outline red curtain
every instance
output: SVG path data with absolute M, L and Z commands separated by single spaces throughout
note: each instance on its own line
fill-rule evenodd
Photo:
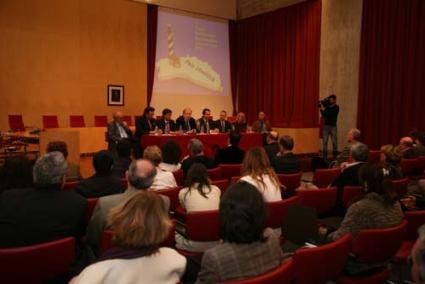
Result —
M 268 13 L 242 20 L 237 22 L 237 45 L 238 49 L 237 68 L 238 106 L 240 111 L 246 112 L 249 122 L 255 120 L 259 110 L 265 111 L 273 126 L 298 128 L 318 126 L 318 112 L 317 105 L 319 90 L 320 36 L 321 26 L 321 0 L 313 0 L 304 2 Z
M 150 105 L 152 96 L 154 79 L 156 51 L 157 30 L 158 6 L 154 5 L 148 5 L 147 10 L 147 102 L 148 106 Z
M 229 22 L 229 45 L 230 65 L 231 87 L 232 97 L 233 110 L 232 112 L 234 116 L 236 113 L 237 89 L 237 43 L 236 39 L 237 25 L 235 21 L 231 20 Z
M 358 109 L 358 127 L 363 132 L 364 140 L 369 146 L 376 149 L 386 143 L 397 143 L 401 136 L 408 134 L 411 129 L 417 128 L 425 131 L 425 121 L 423 114 L 425 103 L 425 1 L 421 0 L 364 0 L 361 41 L 359 92 Z

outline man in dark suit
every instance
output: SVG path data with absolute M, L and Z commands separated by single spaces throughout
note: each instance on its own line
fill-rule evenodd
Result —
M 286 135 L 281 137 L 279 141 L 280 152 L 272 159 L 271 163 L 276 173 L 281 174 L 290 174 L 297 173 L 301 171 L 300 162 L 297 158 L 292 151 L 294 146 L 294 142 L 292 137 Z
M 75 191 L 86 198 L 96 198 L 109 195 L 121 193 L 125 190 L 125 187 L 122 185 L 121 178 L 112 172 L 113 162 L 113 158 L 111 154 L 107 151 L 102 150 L 94 154 L 93 161 L 93 166 L 96 172 L 93 176 L 83 180 L 78 184 Z
M 217 164 L 215 160 L 211 158 L 204 155 L 202 142 L 198 139 L 194 138 L 190 140 L 188 144 L 188 148 L 190 156 L 183 160 L 181 168 L 183 170 L 184 178 L 186 178 L 188 172 L 191 167 L 194 163 L 200 163 L 204 165 L 208 169 L 216 168 Z
M 200 133 L 210 133 L 210 131 L 214 129 L 214 124 L 211 120 L 211 113 L 210 109 L 206 108 L 204 108 L 202 112 L 202 116 L 198 121 L 199 128 L 198 131 Z
M 278 153 L 280 151 L 279 146 L 278 139 L 279 141 L 279 134 L 275 131 L 271 131 L 267 136 L 267 145 L 264 146 L 264 148 L 269 158 L 270 161 L 270 163 L 273 159 Z
M 4 191 L 0 197 L 0 248 L 25 246 L 47 242 L 67 237 L 76 237 L 81 236 L 84 232 L 84 218 L 87 206 L 87 200 L 73 192 L 62 190 L 67 166 L 66 160 L 61 152 L 52 152 L 44 155 L 37 160 L 33 168 L 34 188 Z
M 243 160 L 244 156 L 244 151 L 242 150 L 238 147 L 240 140 L 240 134 L 236 133 L 231 133 L 229 137 L 230 146 L 226 148 L 222 149 L 219 150 L 216 156 L 216 162 L 219 164 L 241 164 Z
M 231 131 L 232 129 L 232 127 L 229 121 L 227 121 L 227 112 L 223 110 L 220 112 L 220 116 L 218 120 L 214 121 L 214 128 L 219 130 L 220 133 L 227 133 Z
M 186 133 L 196 133 L 197 130 L 196 123 L 195 119 L 192 118 L 192 110 L 189 108 L 185 108 L 181 116 L 177 118 L 176 122 L 178 130 L 180 130 Z
M 161 129 L 162 132 L 165 133 L 175 132 L 177 129 L 176 123 L 171 119 L 172 113 L 172 112 L 170 109 L 166 108 L 162 111 L 162 119 L 157 122 L 158 128 Z
M 132 161 L 131 156 L 131 144 L 127 141 L 121 141 L 117 144 L 116 148 L 117 152 L 117 156 L 115 158 L 114 156 L 114 161 L 112 170 L 113 174 L 119 177 L 119 178 L 123 178 L 130 165 Z
M 124 140 L 131 141 L 132 137 L 132 133 L 130 129 L 125 121 L 123 121 L 123 114 L 120 112 L 116 112 L 113 116 L 113 121 L 109 123 L 107 129 L 108 149 L 113 153 L 115 153 L 118 142 Z
M 155 113 L 155 109 L 149 106 L 144 109 L 144 111 L 143 115 L 136 120 L 136 136 L 140 142 L 142 135 L 151 133 L 152 132 L 156 130 L 157 124 L 156 120 L 154 118 Z

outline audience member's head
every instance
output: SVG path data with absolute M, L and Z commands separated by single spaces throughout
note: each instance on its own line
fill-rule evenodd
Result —
M 399 149 L 399 148 L 390 144 L 389 144 L 381 147 L 381 161 L 382 161 L 394 166 L 398 166 L 399 165 L 402 158 L 402 154 Z
M 67 168 L 67 163 L 62 153 L 58 151 L 54 151 L 46 154 L 40 157 L 35 163 L 33 169 L 33 180 L 35 184 L 41 187 L 45 186 L 58 185 L 63 185 Z
M 415 143 L 417 144 L 415 145 L 421 146 L 425 146 L 425 132 L 420 132 L 417 137 Z
M 264 234 L 266 215 L 266 205 L 262 196 L 256 187 L 247 182 L 239 181 L 228 188 L 221 201 L 219 209 L 220 213 L 220 231 L 222 240 L 229 243 L 244 244 L 256 242 L 260 241 L 264 241 Z
M 241 124 L 245 124 L 246 122 L 246 117 L 244 113 L 243 112 L 239 112 L 237 115 L 236 119 L 236 123 Z
M 202 112 L 202 115 L 203 119 L 208 120 L 210 119 L 211 113 L 210 109 L 206 108 L 204 108 Z
M 149 146 L 144 150 L 143 157 L 143 158 L 150 161 L 157 167 L 162 161 L 162 155 L 161 150 L 158 146 L 154 145 L 150 146 Z
M 135 189 L 140 190 L 146 190 L 150 188 L 153 183 L 155 177 L 157 173 L 156 168 L 150 161 L 141 159 L 139 160 L 135 160 L 130 164 L 127 175 L 128 183 L 131 186 Z
M 401 138 L 400 140 L 399 147 L 401 151 L 402 149 L 402 151 L 413 147 L 413 139 L 410 137 L 406 137 L 408 136 Z
M 123 113 L 119 111 L 118 111 L 114 113 L 113 116 L 114 121 L 120 124 L 123 122 Z
M 368 162 L 369 150 L 368 146 L 362 143 L 356 143 L 351 146 L 350 151 L 351 157 L 354 162 Z
M 267 137 L 267 142 L 268 144 L 277 143 L 279 139 L 279 135 L 278 132 L 274 131 L 270 131 Z
M 33 163 L 24 155 L 14 155 L 6 157 L 5 162 L 3 166 L 0 171 L 0 191 L 10 189 L 19 189 L 31 187 L 33 184 Z
M 234 132 L 229 135 L 229 141 L 231 146 L 238 147 L 239 143 L 241 138 L 239 133 L 236 133 Z
M 145 249 L 148 255 L 155 253 L 159 248 L 161 243 L 167 238 L 171 224 L 163 202 L 159 195 L 151 192 L 142 192 L 129 199 L 124 205 L 112 209 L 109 215 L 108 222 L 113 228 L 113 238 L 114 244 L 120 247 L 128 249 Z
M 164 119 L 168 121 L 171 120 L 172 112 L 170 109 L 166 108 L 162 111 L 163 120 Z
M 186 194 L 188 194 L 191 189 L 197 189 L 200 194 L 204 197 L 207 198 L 206 194 L 210 192 L 211 191 L 207 168 L 202 164 L 198 163 L 194 163 L 190 168 L 186 179 L 186 184 L 185 184 L 189 189 Z M 205 192 L 204 193 L 205 187 L 209 190 Z
M 258 114 L 258 118 L 260 121 L 265 119 L 265 113 L 262 111 L 261 110 Z
M 329 101 L 331 104 L 335 104 L 336 102 L 336 95 L 335 94 L 331 94 L 329 97 Z
M 131 154 L 131 149 L 132 147 L 130 142 L 126 140 L 121 140 L 117 143 L 116 148 L 118 157 L 123 158 L 130 158 Z
M 397 200 L 397 195 L 393 187 L 392 181 L 390 175 L 390 170 L 384 166 L 378 163 L 367 163 L 360 169 L 359 176 L 361 182 L 364 186 L 366 193 L 370 193 L 374 192 L 380 195 L 384 198 L 385 204 L 389 206 L 394 204 Z
M 219 116 L 220 120 L 226 120 L 227 118 L 227 112 L 224 110 L 221 111 Z
M 190 119 L 192 115 L 192 111 L 190 107 L 189 109 L 188 107 L 184 109 L 182 113 L 185 120 L 189 120 Z
M 348 142 L 359 141 L 361 137 L 361 133 L 359 129 L 355 128 L 351 129 L 350 129 L 347 135 L 347 138 Z
M 293 138 L 287 135 L 283 136 L 279 139 L 279 141 L 280 151 L 283 153 L 290 152 L 292 151 L 294 146 L 294 142 Z
M 268 172 L 271 168 L 270 162 L 267 155 L 265 151 L 262 147 L 254 147 L 247 151 L 247 152 L 243 161 L 243 165 L 242 166 L 243 170 L 241 171 L 245 174 L 250 175 L 254 174 L 257 175 L 267 174 Z
M 149 106 L 145 108 L 143 114 L 146 118 L 151 119 L 154 117 L 155 108 L 154 108 L 150 106 Z
M 419 235 L 417 240 L 416 241 L 411 253 L 412 261 L 412 266 L 411 270 L 412 280 L 417 284 L 424 284 L 425 282 L 425 225 L 423 225 L 419 228 L 418 233 Z
M 190 140 L 188 144 L 188 148 L 189 152 L 192 157 L 196 156 L 203 155 L 203 143 L 198 139 L 194 138 Z
M 180 146 L 173 140 L 169 140 L 161 147 L 162 155 L 162 159 L 164 163 L 177 165 L 180 162 L 181 152 Z
M 58 151 L 62 153 L 65 159 L 67 159 L 68 155 L 68 150 L 67 145 L 65 142 L 61 141 L 52 141 L 48 143 L 46 151 L 48 153 L 56 151 Z
M 104 175 L 110 173 L 112 169 L 113 163 L 114 163 L 112 154 L 109 151 L 103 150 L 96 152 L 93 157 L 93 166 L 96 172 L 96 174 L 100 175 Z

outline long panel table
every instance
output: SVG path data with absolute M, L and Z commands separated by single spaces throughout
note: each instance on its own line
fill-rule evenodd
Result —
M 152 145 L 156 145 L 160 147 L 170 139 L 174 140 L 180 147 L 182 151 L 182 157 L 188 155 L 187 145 L 190 139 L 196 138 L 202 141 L 204 146 L 204 153 L 208 156 L 212 156 L 216 147 L 220 148 L 224 148 L 228 146 L 228 134 L 218 133 L 220 134 L 193 134 L 185 135 L 187 134 L 180 135 L 172 134 L 154 135 L 154 134 L 142 136 L 141 143 L 143 148 Z M 262 138 L 261 134 L 257 133 L 242 133 L 240 142 L 239 147 L 245 151 L 253 147 L 262 146 Z

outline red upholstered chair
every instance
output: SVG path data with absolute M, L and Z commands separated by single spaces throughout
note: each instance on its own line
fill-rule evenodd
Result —
M 242 165 L 240 164 L 221 164 L 219 165 L 222 170 L 222 178 L 230 180 L 233 176 L 240 176 L 241 174 Z
M 404 221 L 400 224 L 391 228 L 377 229 L 367 229 L 359 232 L 351 253 L 355 256 L 356 260 L 361 263 L 383 263 L 393 258 L 393 257 L 401 247 L 405 234 L 407 225 L 407 221 Z M 353 276 L 343 275 L 338 278 L 337 283 L 345 284 L 350 283 L 362 284 L 366 283 L 374 284 L 373 283 L 379 284 L 383 283 L 389 278 L 389 270 L 385 267 L 372 274 L 363 276 Z
M 12 131 L 25 131 L 25 128 L 23 120 L 22 115 L 9 115 L 8 117 L 9 125 L 9 129 Z
M 180 206 L 179 197 L 178 197 L 180 189 L 182 188 L 178 186 L 178 187 L 168 189 L 158 190 L 152 191 L 159 194 L 164 195 L 168 197 L 170 201 L 170 211 L 173 212 L 174 212 L 177 207 Z
M 273 270 L 262 275 L 247 279 L 241 280 L 233 280 L 218 283 L 223 284 L 288 284 L 292 283 L 293 275 L 293 262 L 290 258 L 290 260 L 285 261 L 277 268 Z
M 301 189 L 297 190 L 300 204 L 305 206 L 315 208 L 318 214 L 320 214 L 328 212 L 335 206 L 337 194 L 337 189 L 334 187 L 330 188 L 318 189 Z
M 80 182 L 78 181 L 69 181 L 65 182 L 63 189 L 66 190 L 74 190 L 78 184 Z
M 370 150 L 368 156 L 368 161 L 371 162 L 378 162 L 380 161 L 381 151 L 379 150 Z
M 177 185 L 182 186 L 183 184 L 183 171 L 180 169 L 174 172 L 173 173 L 174 176 L 176 181 Z
M 221 179 L 223 180 L 219 180 L 213 181 L 210 183 L 216 186 L 220 189 L 221 193 L 221 195 L 223 195 L 229 186 L 229 182 L 230 183 L 228 179 Z
M 268 213 L 266 222 L 266 226 L 274 229 L 277 228 L 281 228 L 282 225 L 284 220 L 285 220 L 288 208 L 291 205 L 299 203 L 299 197 L 295 196 L 290 198 L 278 201 L 273 202 L 269 202 L 267 203 L 268 209 Z
M 84 115 L 70 115 L 70 127 L 85 127 Z
M 42 117 L 43 123 L 43 127 L 44 129 L 51 128 L 59 128 L 58 119 L 56 115 L 43 115 Z
M 409 177 L 411 179 L 415 179 L 415 180 L 419 179 L 423 177 L 423 173 L 422 162 L 419 158 L 414 158 L 416 159 L 402 159 L 400 163 L 400 166 L 405 177 Z
M 408 190 L 408 186 L 410 181 L 409 178 L 402 178 L 404 179 L 394 180 L 392 181 L 394 188 L 395 192 L 396 191 L 400 198 L 406 195 Z
M 330 169 L 317 169 L 314 174 L 313 179 L 313 184 L 320 188 L 325 187 L 327 187 L 340 175 L 341 171 L 339 168 L 332 168 Z
M 281 183 L 285 186 L 287 190 L 293 191 L 297 189 L 300 185 L 302 176 L 303 173 L 301 172 L 293 174 L 278 174 L 278 177 Z
M 126 122 L 128 126 L 132 126 L 133 125 L 132 122 L 132 117 L 128 115 L 126 115 L 122 117 L 122 120 Z
M 323 284 L 336 279 L 340 275 L 343 270 L 350 251 L 352 243 L 350 234 L 346 234 L 334 242 L 315 248 L 306 248 L 297 250 L 293 256 L 294 268 L 294 283 L 299 284 L 311 284 L 309 283 Z
M 94 123 L 95 127 L 106 127 L 108 123 L 108 119 L 106 115 L 102 116 L 100 116 L 96 115 L 95 117 L 94 115 Z
M 89 224 L 90 221 L 93 214 L 93 213 L 98 201 L 98 198 L 88 198 L 87 200 L 88 202 L 85 217 L 86 224 Z
M 60 240 L 29 246 L 14 248 L 0 249 L 0 267 L 1 283 L 42 283 L 55 277 L 67 274 L 71 266 L 75 259 L 75 240 L 71 236 Z
M 233 176 L 230 181 L 230 184 L 233 184 L 239 181 L 241 177 L 242 176 Z
M 408 258 L 410 255 L 414 244 L 418 236 L 418 229 L 421 225 L 425 224 L 425 211 L 420 210 L 418 211 L 409 211 L 405 212 L 405 220 L 408 222 L 407 227 L 407 232 L 406 237 L 403 242 L 399 250 L 393 260 L 397 263 L 406 263 Z
M 211 180 L 218 180 L 222 179 L 222 168 L 220 167 L 216 167 L 218 168 L 208 169 L 208 176 L 210 179 Z
M 359 186 L 345 186 L 343 192 L 342 200 L 345 208 L 347 208 L 351 205 L 351 201 L 357 197 L 364 193 L 364 191 L 363 187 Z

